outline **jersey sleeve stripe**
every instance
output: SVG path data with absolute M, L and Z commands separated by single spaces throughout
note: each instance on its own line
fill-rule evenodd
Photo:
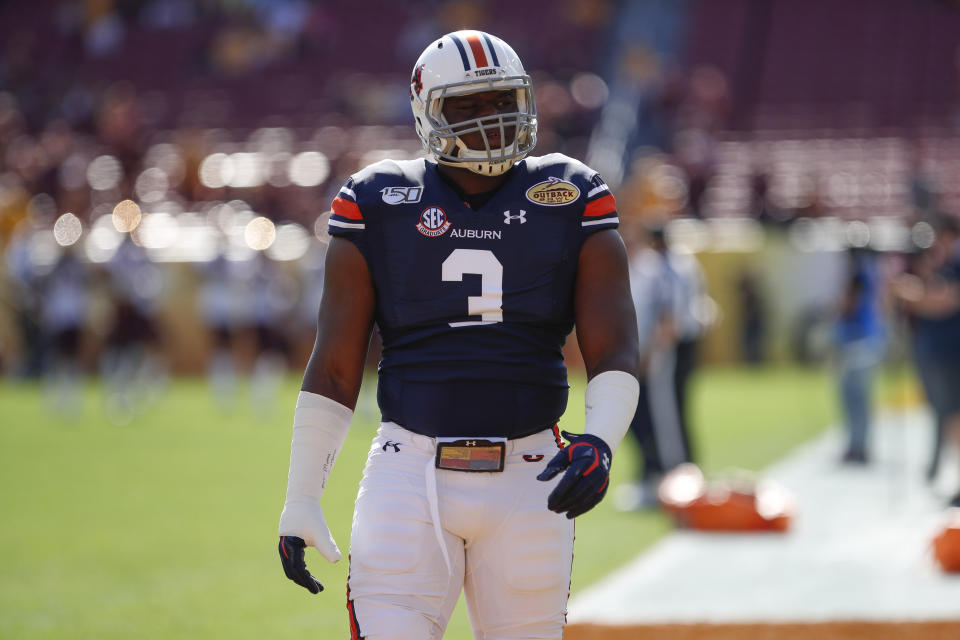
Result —
M 329 226 L 347 229 L 365 229 L 365 223 L 351 223 L 342 221 L 331 217 L 329 221 Z
M 356 197 L 355 191 L 345 186 L 340 189 L 339 194 L 344 194 L 348 196 L 355 201 Z
M 613 217 L 609 217 L 600 219 L 590 220 L 586 220 L 582 221 L 581 226 L 586 227 L 605 224 L 619 225 L 619 220 L 618 216 L 614 215 Z
M 613 194 L 609 194 L 587 203 L 584 212 L 584 217 L 594 217 L 607 215 L 616 211 L 616 202 Z
M 592 198 L 599 193 L 605 191 L 609 191 L 609 187 L 604 184 L 594 188 L 586 194 L 588 199 Z
M 357 204 L 338 196 L 333 200 L 332 207 L 333 214 L 343 218 L 354 220 L 363 220 L 362 214 Z

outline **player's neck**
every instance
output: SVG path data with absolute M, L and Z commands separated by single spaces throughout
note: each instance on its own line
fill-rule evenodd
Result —
M 470 171 L 464 168 L 455 167 L 437 163 L 437 170 L 448 180 L 458 186 L 460 190 L 467 194 L 478 194 L 493 191 L 503 184 L 510 172 L 505 173 L 497 176 L 487 176 L 478 174 Z

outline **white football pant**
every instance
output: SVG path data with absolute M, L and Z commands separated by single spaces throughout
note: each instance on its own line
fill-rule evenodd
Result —
M 547 509 L 547 496 L 563 474 L 546 483 L 535 478 L 559 449 L 553 429 L 508 442 L 504 472 L 465 472 L 434 468 L 436 440 L 384 422 L 372 444 L 358 494 L 352 526 L 348 596 L 352 637 L 373 640 L 435 640 L 441 637 L 463 588 L 476 640 L 561 639 L 570 584 L 574 534 L 574 521 Z

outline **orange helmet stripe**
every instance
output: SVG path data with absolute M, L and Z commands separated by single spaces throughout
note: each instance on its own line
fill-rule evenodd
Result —
M 471 48 L 477 67 L 485 67 L 489 66 L 485 52 L 478 36 L 476 35 L 467 36 L 467 41 Z

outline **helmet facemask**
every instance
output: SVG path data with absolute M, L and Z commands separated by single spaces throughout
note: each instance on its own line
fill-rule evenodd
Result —
M 425 114 L 431 131 L 427 143 L 428 151 L 434 154 L 439 163 L 464 168 L 481 175 L 496 176 L 502 174 L 531 151 L 536 143 L 537 118 L 531 80 L 528 75 L 522 75 L 487 79 L 483 81 L 472 80 L 437 86 L 430 89 L 425 100 L 427 107 Z M 443 113 L 443 106 L 447 98 L 489 91 L 502 91 L 511 89 L 516 93 L 517 110 L 509 113 L 499 113 L 449 124 Z M 478 132 L 484 144 L 482 149 L 469 149 L 460 136 Z M 498 132 L 500 141 L 499 147 L 491 147 L 488 133 Z

